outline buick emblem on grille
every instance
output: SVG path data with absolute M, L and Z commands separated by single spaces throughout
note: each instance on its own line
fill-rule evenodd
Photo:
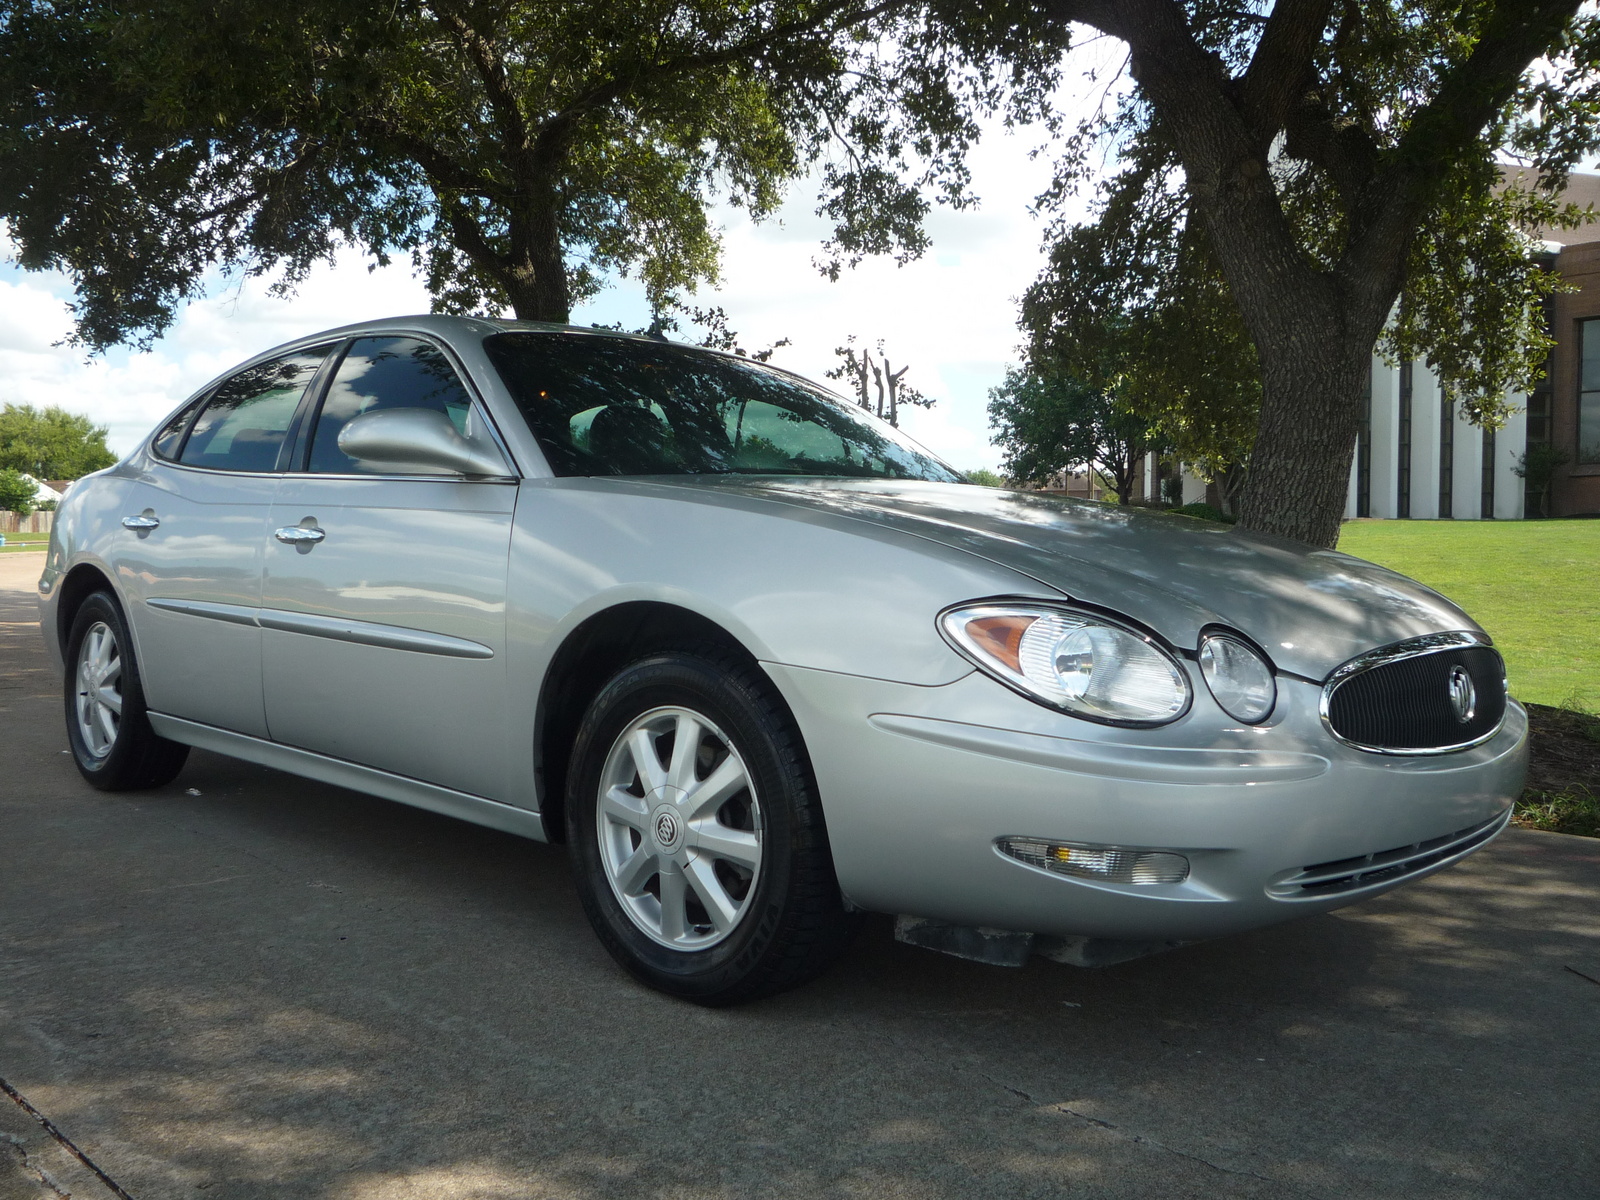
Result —
M 1475 715 L 1477 698 L 1474 684 L 1468 672 L 1464 667 L 1457 665 L 1452 668 L 1448 678 L 1449 699 L 1458 723 L 1468 724 Z

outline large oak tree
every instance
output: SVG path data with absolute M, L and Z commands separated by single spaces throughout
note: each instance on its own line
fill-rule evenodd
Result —
M 1519 149 L 1552 189 L 1594 144 L 1597 21 L 1578 14 L 1579 0 L 1282 0 L 1275 4 L 1181 0 L 1049 0 L 1048 9 L 1057 21 L 1085 23 L 1125 43 L 1135 89 L 1127 105 L 1079 134 L 1080 163 L 1101 134 L 1131 160 L 1167 165 L 1149 185 L 1180 187 L 1260 357 L 1261 416 L 1243 497 L 1241 525 L 1331 547 L 1337 540 L 1370 355 L 1404 292 L 1409 299 L 1390 341 L 1398 353 L 1427 353 L 1473 408 L 1493 419 L 1497 389 L 1526 380 L 1538 359 L 1537 299 L 1550 285 L 1521 264 L 1527 247 L 1511 226 L 1518 217 L 1555 215 L 1553 200 L 1500 193 L 1496 153 Z M 1515 275 L 1512 288 L 1490 286 Z
M 235 0 L 0 0 L 0 209 L 24 267 L 65 269 L 78 285 L 77 338 L 93 348 L 154 337 L 219 271 L 277 272 L 286 291 L 341 244 L 414 256 L 441 310 L 513 310 L 519 317 L 562 322 L 613 273 L 635 273 L 660 311 L 717 274 L 719 244 L 707 208 L 719 196 L 760 217 L 773 211 L 789 181 L 817 170 L 834 230 L 825 267 L 873 253 L 918 254 L 926 243 L 921 221 L 931 202 L 970 203 L 963 151 L 978 132 L 977 115 L 1004 104 L 1013 117 L 1037 115 L 1055 75 L 1066 34 L 1021 3 L 993 4 L 962 22 L 936 23 L 908 0 Z

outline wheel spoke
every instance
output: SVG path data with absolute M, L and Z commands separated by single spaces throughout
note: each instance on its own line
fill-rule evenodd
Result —
M 649 842 L 641 842 L 640 846 L 623 862 L 616 869 L 614 875 L 618 887 L 625 896 L 634 897 L 641 895 L 650 877 L 660 871 L 657 856 L 649 847 Z
M 110 661 L 98 675 L 98 682 L 104 686 L 120 679 L 121 669 L 121 662 L 120 655 L 113 657 Z
M 682 939 L 687 930 L 685 907 L 686 888 L 684 875 L 676 863 L 662 862 L 659 874 L 659 895 L 661 911 L 661 934 L 668 942 Z
M 638 831 L 642 834 L 646 832 L 648 822 L 647 801 L 633 795 L 620 786 L 614 786 L 605 793 L 601 802 L 602 811 L 610 820 Z
M 691 820 L 702 817 L 714 815 L 731 796 L 749 783 L 743 764 L 736 755 L 730 753 L 707 778 L 688 791 L 687 808 Z
M 760 842 L 756 834 L 748 831 L 733 829 L 719 824 L 712 820 L 694 826 L 694 843 L 700 856 L 729 861 L 754 873 L 759 864 L 761 856 Z
M 629 748 L 641 782 L 647 792 L 660 788 L 666 781 L 667 773 L 660 761 L 656 748 L 654 737 L 647 728 L 635 729 L 630 738 Z
M 704 859 L 697 859 L 688 864 L 686 872 L 688 882 L 702 902 L 717 932 L 722 933 L 731 928 L 738 914 L 739 904 L 727 892 L 718 879 L 710 862 Z
M 116 740 L 116 725 L 111 711 L 102 705 L 97 704 L 95 713 L 97 724 L 103 735 L 104 744 L 107 748 Z
M 676 720 L 672 758 L 665 782 L 687 793 L 696 783 L 695 774 L 696 760 L 703 732 L 703 726 L 691 713 L 678 713 Z
M 96 697 L 99 704 L 108 709 L 113 713 L 120 716 L 122 712 L 122 696 L 112 687 L 103 685 L 97 690 Z

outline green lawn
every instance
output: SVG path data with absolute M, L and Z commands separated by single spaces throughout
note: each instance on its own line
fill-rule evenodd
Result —
M 1412 576 L 1455 601 L 1488 631 L 1507 660 L 1511 691 L 1523 701 L 1595 711 L 1600 705 L 1600 520 L 1508 521 L 1398 521 L 1355 521 L 1344 525 L 1338 549 Z

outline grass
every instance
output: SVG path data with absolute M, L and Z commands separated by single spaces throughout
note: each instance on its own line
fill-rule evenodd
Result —
M 1583 711 L 1600 708 L 1600 520 L 1556 520 L 1546 521 L 1359 521 L 1344 525 L 1339 550 L 1384 565 L 1416 579 L 1452 599 L 1485 628 L 1506 658 L 1512 693 L 1521 701 Z
M 0 553 L 41 551 L 47 548 L 50 536 L 48 532 L 41 533 L 2 533 L 6 544 L 0 548 Z

